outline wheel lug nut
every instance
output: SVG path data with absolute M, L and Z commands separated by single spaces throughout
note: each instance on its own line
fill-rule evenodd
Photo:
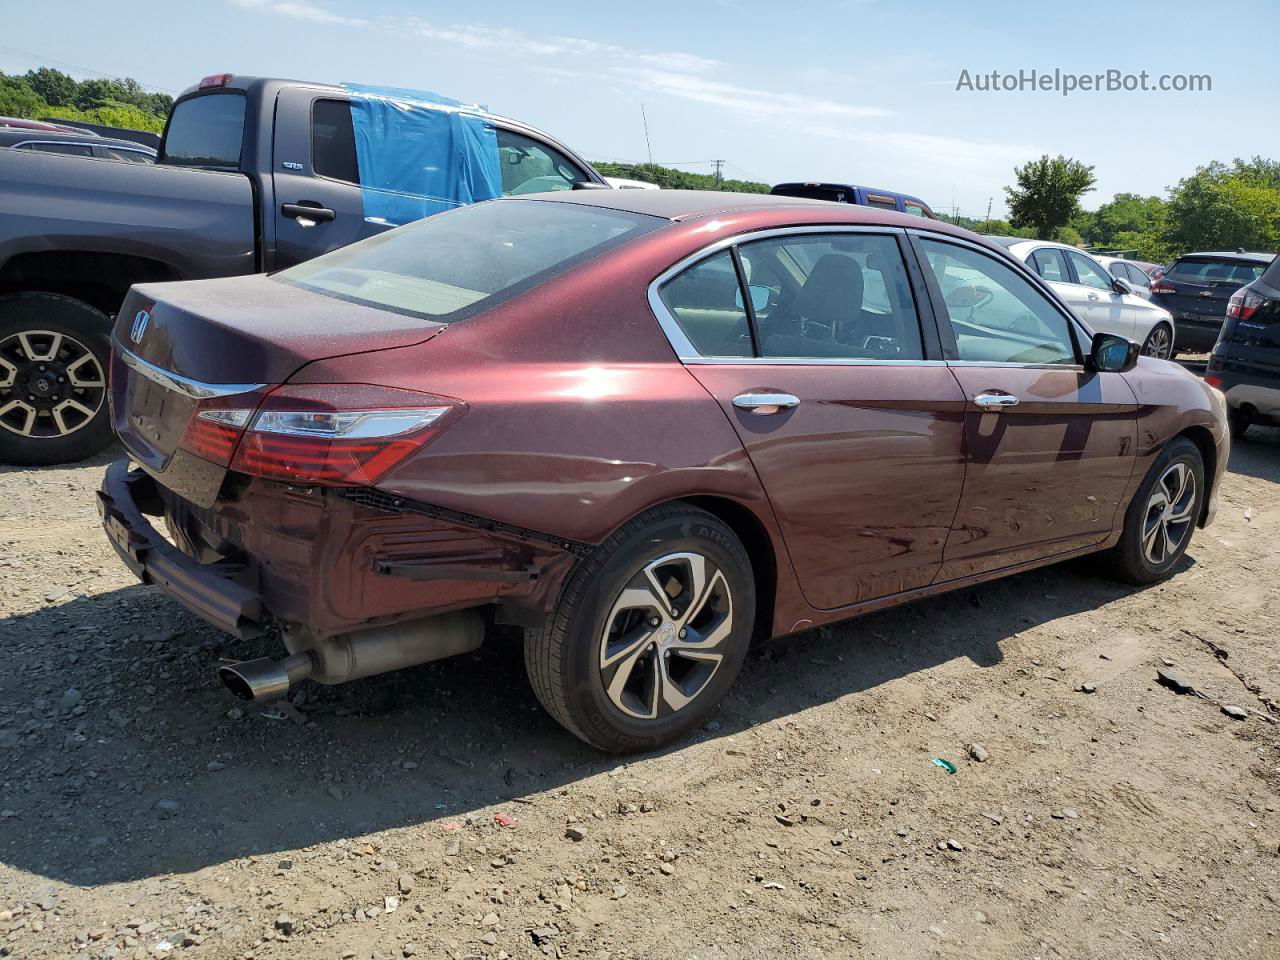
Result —
M 687 630 L 682 628 L 679 632 L 678 635 L 680 639 L 686 638 L 687 634 Z
M 652 617 L 649 622 L 651 626 L 656 627 L 660 625 L 660 619 L 656 617 Z

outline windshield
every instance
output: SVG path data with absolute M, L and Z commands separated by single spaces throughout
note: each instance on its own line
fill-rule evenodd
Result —
M 245 116 L 245 98 L 242 93 L 222 93 L 197 95 L 178 102 L 173 109 L 162 147 L 163 153 L 160 162 L 173 165 L 209 167 L 219 169 L 239 169 Z
M 659 218 L 578 204 L 540 201 L 495 200 L 453 210 L 376 236 L 275 274 L 274 278 L 324 295 L 449 324 L 487 309 L 625 241 L 647 233 L 667 222 Z

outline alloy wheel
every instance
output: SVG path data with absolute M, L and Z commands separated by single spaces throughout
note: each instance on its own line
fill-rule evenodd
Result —
M 1156 484 L 1149 499 L 1142 529 L 1142 547 L 1144 556 L 1149 563 L 1158 567 L 1168 562 L 1189 536 L 1193 521 L 1192 513 L 1196 500 L 1196 483 L 1194 474 L 1187 463 L 1179 462 L 1171 465 L 1164 473 Z
M 1168 359 L 1171 353 L 1172 339 L 1170 332 L 1164 325 L 1158 325 L 1149 335 L 1142 351 L 1144 355 L 1160 359 Z
M 23 437 L 48 438 L 70 435 L 89 424 L 101 409 L 106 397 L 106 378 L 99 361 L 87 346 L 74 337 L 49 330 L 24 330 L 0 341 L 0 427 Z
M 693 551 L 668 554 L 645 565 L 620 592 L 606 619 L 600 643 L 599 668 L 604 690 L 614 706 L 629 716 L 640 719 L 659 719 L 680 711 L 692 703 L 705 688 L 723 662 L 733 626 L 733 604 L 729 585 L 722 571 L 706 557 Z

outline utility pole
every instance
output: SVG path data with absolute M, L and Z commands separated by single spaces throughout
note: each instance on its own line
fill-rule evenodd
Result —
M 642 119 L 648 155 L 649 164 L 653 166 L 653 155 L 647 123 L 647 117 L 643 103 L 641 105 Z
M 723 181 L 722 172 L 722 167 L 725 161 L 717 159 L 713 161 L 715 168 L 714 172 L 715 184 L 715 190 L 721 190 Z
M 993 198 L 989 197 L 988 206 L 984 223 L 984 233 L 989 227 L 990 223 Z

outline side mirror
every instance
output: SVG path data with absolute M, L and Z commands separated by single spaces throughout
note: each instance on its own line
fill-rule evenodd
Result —
M 1112 285 L 1115 292 L 1124 295 L 1133 293 L 1132 287 L 1129 282 L 1121 278 L 1113 278 Z
M 1141 348 L 1139 344 L 1120 335 L 1103 333 L 1094 334 L 1089 353 L 1089 367 L 1096 372 L 1128 372 L 1136 367 Z

